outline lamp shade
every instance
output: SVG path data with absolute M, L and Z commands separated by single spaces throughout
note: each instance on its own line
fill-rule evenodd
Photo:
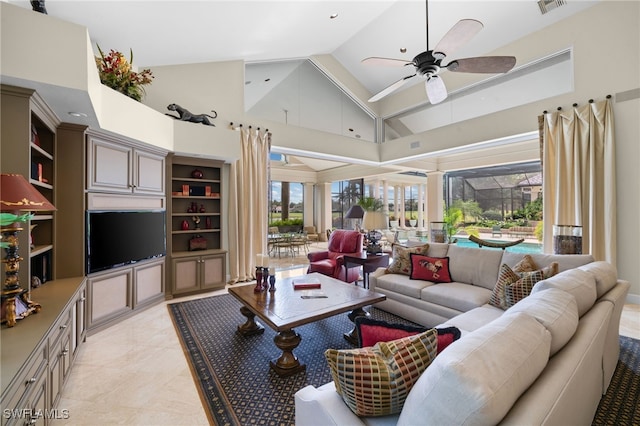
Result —
M 0 211 L 48 211 L 57 209 L 31 184 L 21 175 L 17 174 L 0 174 Z
M 364 213 L 363 223 L 362 227 L 367 230 L 371 231 L 373 230 L 386 229 L 388 226 L 388 222 L 386 216 L 383 212 L 377 211 L 368 211 Z
M 364 210 L 361 206 L 357 205 L 354 205 L 350 207 L 345 216 L 345 218 L 350 219 L 362 219 L 365 213 Z

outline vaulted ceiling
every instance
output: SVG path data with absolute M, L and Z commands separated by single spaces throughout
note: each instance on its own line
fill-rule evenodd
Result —
M 455 58 L 485 55 L 529 34 L 577 13 L 601 1 L 540 0 L 553 10 L 543 14 L 537 0 L 490 1 L 431 0 L 428 5 L 430 22 L 426 25 L 425 2 L 421 0 L 365 0 L 331 1 L 322 0 L 256 1 L 207 0 L 193 1 L 86 1 L 48 0 L 46 6 L 49 15 L 87 27 L 93 44 L 126 52 L 131 48 L 135 54 L 134 62 L 139 68 L 167 65 L 240 60 L 253 64 L 308 58 L 317 55 L 332 55 L 369 93 L 374 94 L 410 73 L 407 69 L 365 66 L 360 62 L 364 57 L 377 56 L 410 60 L 419 53 L 433 47 L 455 23 L 464 18 L 472 18 L 484 22 L 484 29 L 455 53 Z M 285 167 L 318 170 L 335 167 L 340 163 L 290 157 Z M 30 1 L 9 1 L 9 3 L 31 9 Z M 375 105 L 370 105 L 370 111 L 379 116 Z M 442 75 L 445 84 L 449 78 L 446 71 Z M 519 52 L 509 52 L 517 58 Z

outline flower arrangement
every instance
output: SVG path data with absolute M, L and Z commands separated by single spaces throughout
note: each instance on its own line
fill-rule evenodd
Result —
M 151 83 L 154 77 L 150 69 L 145 69 L 141 72 L 137 72 L 132 69 L 133 57 L 132 49 L 130 49 L 130 58 L 128 61 L 122 53 L 111 49 L 108 55 L 105 55 L 99 46 L 97 45 L 100 56 L 95 57 L 96 63 L 99 73 L 101 83 L 134 99 L 140 102 L 145 93 L 143 86 Z

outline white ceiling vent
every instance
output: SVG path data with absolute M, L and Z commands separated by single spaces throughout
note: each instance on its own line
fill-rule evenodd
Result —
M 538 3 L 540 10 L 542 14 L 545 14 L 558 7 L 562 6 L 566 4 L 566 0 L 539 0 Z

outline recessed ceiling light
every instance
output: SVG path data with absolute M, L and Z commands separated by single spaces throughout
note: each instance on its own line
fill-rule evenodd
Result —
M 87 117 L 87 115 L 86 113 L 78 112 L 68 112 L 69 115 L 76 117 Z
M 402 53 L 406 53 L 407 51 L 407 49 L 403 47 L 401 49 L 400 47 L 400 52 Z
M 352 128 L 347 129 L 350 131 L 348 132 L 352 132 L 355 130 Z
M 330 19 L 334 19 L 338 17 L 338 13 L 334 13 L 330 15 Z
M 270 80 L 270 78 L 266 78 L 265 80 L 264 78 L 264 82 L 269 82 Z
M 249 80 L 247 81 L 245 81 L 245 85 L 247 85 L 251 84 L 251 81 Z

